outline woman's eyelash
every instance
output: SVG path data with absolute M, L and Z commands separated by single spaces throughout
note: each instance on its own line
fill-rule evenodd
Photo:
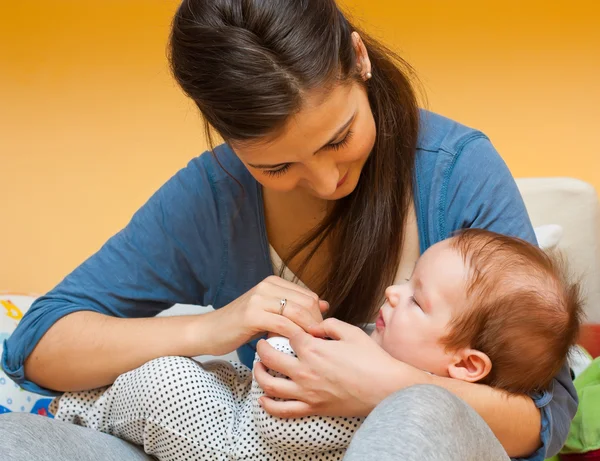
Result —
M 344 138 L 340 141 L 336 143 L 331 143 L 323 148 L 328 149 L 338 150 L 346 146 L 349 142 L 353 133 L 350 129 Z M 280 176 L 286 173 L 291 166 L 291 164 L 287 164 L 276 170 L 264 170 L 264 173 L 269 176 L 276 177 Z
M 291 166 L 291 164 L 287 164 L 276 170 L 264 170 L 264 173 L 270 176 L 276 177 L 280 176 L 284 174 L 288 171 Z
M 336 143 L 331 143 L 325 146 L 325 149 L 329 149 L 338 150 L 346 146 L 349 142 L 352 136 L 353 132 L 349 130 L 344 138 L 340 141 Z

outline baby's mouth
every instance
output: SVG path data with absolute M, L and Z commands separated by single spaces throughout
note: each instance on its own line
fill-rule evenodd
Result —
M 376 327 L 377 329 L 381 329 L 385 328 L 385 321 L 382 314 L 382 310 L 380 310 L 376 322 Z

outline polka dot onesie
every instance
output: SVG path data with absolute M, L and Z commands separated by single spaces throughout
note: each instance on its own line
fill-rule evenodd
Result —
M 326 461 L 341 460 L 353 434 L 362 422 L 362 418 L 324 417 L 309 417 L 294 419 L 282 419 L 268 415 L 258 404 L 258 399 L 264 394 L 252 377 L 252 372 L 242 364 L 217 360 L 200 363 L 188 358 L 178 357 L 163 357 L 152 361 L 133 371 L 122 374 L 111 387 L 81 392 L 68 392 L 53 402 L 51 409 L 57 419 L 102 431 L 143 446 L 146 453 L 165 461 L 186 460 L 257 460 L 290 461 L 303 460 Z M 293 354 L 288 341 L 282 338 L 270 338 L 269 342 L 279 350 Z

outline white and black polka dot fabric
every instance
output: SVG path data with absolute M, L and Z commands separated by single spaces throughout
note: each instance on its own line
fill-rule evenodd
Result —
M 111 387 L 88 391 L 66 393 L 52 403 L 51 410 L 57 419 L 102 431 L 143 446 L 147 453 L 165 461 L 186 460 L 259 460 L 288 461 L 305 460 L 328 461 L 341 460 L 353 434 L 362 422 L 362 418 L 312 417 L 293 419 L 281 419 L 268 415 L 258 403 L 258 398 L 264 394 L 252 377 L 251 371 L 242 364 L 217 360 L 201 363 L 182 357 L 163 357 L 150 362 L 137 369 L 120 376 Z M 272 338 L 268 341 L 279 350 L 293 354 L 288 341 L 282 338 Z

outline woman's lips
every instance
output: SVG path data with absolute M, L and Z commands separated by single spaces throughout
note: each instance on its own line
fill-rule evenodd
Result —
M 385 327 L 385 322 L 383 318 L 381 310 L 380 309 L 376 322 L 376 328 L 381 329 Z
M 340 180 L 337 184 L 337 188 L 344 184 L 347 179 L 348 175 L 348 171 Z

